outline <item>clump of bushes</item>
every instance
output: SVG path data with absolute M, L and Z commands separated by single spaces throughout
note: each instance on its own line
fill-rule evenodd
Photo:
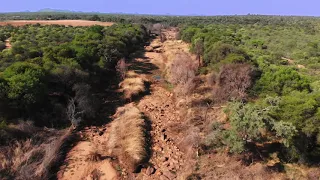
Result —
M 273 67 L 263 72 L 261 77 L 257 82 L 254 88 L 254 91 L 259 93 L 273 95 L 279 95 L 277 96 L 285 95 L 293 91 L 306 91 L 310 92 L 311 91 L 310 84 L 310 80 L 306 77 L 302 75 L 296 70 L 292 68 L 284 67 Z

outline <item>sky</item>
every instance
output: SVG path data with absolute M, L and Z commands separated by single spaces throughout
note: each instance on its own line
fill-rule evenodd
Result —
M 17 12 L 29 10 L 30 11 L 37 11 L 46 8 L 77 11 L 90 12 L 117 13 L 127 13 L 150 14 L 159 14 L 166 15 L 164 14 L 177 15 L 243 15 L 250 14 L 277 15 L 293 15 L 316 16 L 320 16 L 320 0 L 162 0 L 158 1 L 154 0 L 2 0 L 0 8 L 0 12 Z

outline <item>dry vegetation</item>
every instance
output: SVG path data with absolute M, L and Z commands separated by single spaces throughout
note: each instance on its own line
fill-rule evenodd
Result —
M 131 103 L 123 107 L 119 107 L 115 115 L 114 114 L 115 119 L 111 125 L 110 132 L 109 141 L 108 141 L 111 154 L 112 154 L 120 158 L 121 163 L 128 167 L 131 172 L 136 171 L 139 165 L 140 165 L 148 158 L 147 145 L 147 141 L 146 122 L 143 118 L 141 113 L 135 105 Z
M 183 122 L 171 123 L 167 124 L 168 132 L 175 136 L 175 141 L 180 149 L 188 160 L 177 174 L 178 178 L 185 179 L 262 179 L 265 177 L 271 178 L 279 177 L 277 173 L 272 173 L 263 165 L 259 163 L 255 165 L 247 167 L 243 165 L 240 158 L 231 157 L 222 151 L 220 154 L 214 154 L 216 151 L 207 146 L 208 141 L 214 141 L 218 138 L 212 132 L 213 125 L 217 123 L 226 123 L 227 117 L 223 110 L 223 106 L 213 106 L 214 102 L 225 100 L 232 98 L 245 98 L 247 94 L 246 90 L 251 86 L 254 72 L 250 65 L 240 64 L 223 66 L 219 73 L 213 73 L 206 76 L 196 74 L 198 67 L 198 63 L 195 57 L 186 52 L 184 48 L 184 44 L 177 41 L 166 41 L 164 47 L 164 55 L 167 60 L 166 78 L 174 85 L 175 100 L 176 106 L 179 110 L 181 118 Z M 171 51 L 171 43 L 176 45 Z
M 75 26 L 90 26 L 97 25 L 106 26 L 110 26 L 114 24 L 115 23 L 109 22 L 90 21 L 86 20 L 16 20 L 12 21 L 6 21 L 0 22 L 0 26 L 12 25 L 13 26 L 22 26 L 30 24 L 35 25 L 33 24 L 48 25 L 56 25 Z
M 175 91 L 176 96 L 185 96 L 189 94 L 193 91 L 196 86 L 197 79 L 196 78 L 196 71 L 198 67 L 189 55 L 185 53 L 181 52 L 181 53 L 176 54 L 176 56 L 172 61 L 168 67 L 167 72 L 167 77 L 169 81 L 170 82 L 174 85 L 176 86 Z
M 53 177 L 52 171 L 60 162 L 64 151 L 67 145 L 70 141 L 74 141 L 74 135 L 71 129 L 59 131 L 50 129 L 45 129 L 35 128 L 31 123 L 27 122 L 20 122 L 20 124 L 18 125 L 8 127 L 15 130 L 13 132 L 31 136 L 25 140 L 17 140 L 12 143 L 8 146 L 2 147 L 0 150 L 0 157 L 1 161 L 0 168 L 0 179 L 47 179 Z
M 125 76 L 126 78 L 119 84 L 120 88 L 120 89 L 124 94 L 124 98 L 131 101 L 133 97 L 137 96 L 141 93 L 142 93 L 146 90 L 145 87 L 145 80 L 137 75 L 134 71 L 128 71 Z
M 245 64 L 229 64 L 221 67 L 220 72 L 218 76 L 210 75 L 210 84 L 215 84 L 216 81 L 216 85 L 214 88 L 214 99 L 218 102 L 220 102 L 232 99 L 243 99 L 247 97 L 247 90 L 253 85 L 254 75 L 255 77 L 255 72 L 251 65 Z M 213 80 L 214 76 L 215 78 L 217 79 Z

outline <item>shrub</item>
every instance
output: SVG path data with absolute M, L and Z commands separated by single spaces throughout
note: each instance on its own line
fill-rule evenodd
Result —
M 295 139 L 287 142 L 297 150 L 287 154 L 293 158 L 298 159 L 311 160 L 315 157 L 320 155 L 319 146 L 320 148 L 320 143 L 319 139 L 320 135 L 320 128 L 319 130 L 320 122 L 320 113 L 319 109 L 320 105 L 320 93 L 318 92 L 311 93 L 295 91 L 283 97 L 279 105 L 279 109 L 273 112 L 273 116 L 282 121 L 293 124 L 296 128 L 298 132 L 299 136 L 295 137 Z
M 220 42 L 216 42 L 212 47 L 205 49 L 204 57 L 204 61 L 207 65 L 211 64 L 224 63 L 249 63 L 250 61 L 250 59 L 246 52 L 232 45 Z
M 19 62 L 13 64 L 4 71 L 3 76 L 4 80 L 8 83 L 8 90 L 7 94 L 8 98 L 13 99 L 20 100 L 21 104 L 27 105 L 35 103 L 41 98 L 44 93 L 44 83 L 45 71 L 41 67 L 34 64 L 27 63 L 23 62 Z
M 310 83 L 309 79 L 299 74 L 295 69 L 287 67 L 275 67 L 263 72 L 262 76 L 257 82 L 254 89 L 256 92 L 264 94 L 285 95 L 295 90 L 300 91 L 305 91 L 303 90 L 309 91 L 311 90 L 310 86 L 309 82 Z
M 234 102 L 230 103 L 228 107 L 229 117 L 231 127 L 232 128 L 224 132 L 225 138 L 225 142 L 230 148 L 230 152 L 241 152 L 245 150 L 247 145 L 251 143 L 265 142 L 272 141 L 278 142 L 279 141 L 283 143 L 286 148 L 292 145 L 290 143 L 295 136 L 297 132 L 296 127 L 292 123 L 288 122 L 280 121 L 276 121 L 272 115 L 272 111 L 278 109 L 279 99 L 277 98 L 266 98 L 265 100 L 266 104 L 264 105 L 245 104 L 240 102 Z
M 122 80 L 124 79 L 126 75 L 127 67 L 125 60 L 126 59 L 120 59 L 117 64 L 116 69 L 119 75 L 121 80 Z
M 213 72 L 207 75 L 207 83 L 211 86 L 212 86 L 216 85 L 218 76 L 218 74 L 214 72 Z
M 229 64 L 222 66 L 222 67 L 216 81 L 217 81 L 217 85 L 214 89 L 214 97 L 216 101 L 220 102 L 225 100 L 229 100 L 234 98 L 237 99 L 243 99 L 247 97 L 247 93 L 248 89 L 252 86 L 255 79 L 255 71 L 252 67 L 251 65 L 245 64 Z
M 197 84 L 196 75 L 196 73 L 198 66 L 195 61 L 192 60 L 191 57 L 184 53 L 179 53 L 181 54 L 177 54 L 171 65 L 170 64 L 168 74 L 169 78 L 168 78 L 171 83 L 176 86 L 175 90 L 174 90 L 177 96 L 181 96 L 180 95 L 184 96 L 191 93 L 195 88 Z
M 175 85 L 179 84 L 183 84 L 187 83 L 190 79 L 193 79 L 196 75 L 197 66 L 195 61 L 193 61 L 189 55 L 185 53 L 181 53 L 177 54 L 169 68 L 169 81 Z
M 0 52 L 6 48 L 6 47 L 5 43 L 0 41 Z

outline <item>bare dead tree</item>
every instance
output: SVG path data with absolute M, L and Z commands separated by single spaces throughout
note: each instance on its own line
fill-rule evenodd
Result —
M 181 53 L 176 55 L 175 59 L 174 59 L 170 69 L 170 75 L 169 80 L 174 84 L 186 84 L 189 80 L 194 78 L 195 76 L 196 71 L 198 67 L 197 66 L 194 62 L 190 56 L 185 53 Z
M 81 121 L 81 117 L 84 112 L 82 109 L 82 111 L 78 111 L 76 107 L 75 99 L 73 98 L 72 97 L 69 101 L 67 108 L 67 114 L 68 118 L 71 122 L 73 128 L 76 128 L 78 126 Z
M 163 26 L 163 25 L 159 23 L 155 23 L 157 24 L 154 24 L 152 28 L 154 33 L 160 35 L 161 35 L 162 30 Z
M 176 85 L 175 91 L 176 95 L 180 96 L 181 95 L 183 96 L 188 94 L 192 92 L 195 88 L 197 83 L 196 82 L 196 72 L 198 67 L 196 63 L 194 62 L 190 56 L 185 53 L 179 53 L 175 58 L 169 70 L 170 74 L 169 79 L 169 81 L 175 85 Z
M 217 79 L 217 86 L 214 90 L 214 96 L 216 100 L 217 101 L 221 101 L 228 100 L 233 98 L 238 99 L 245 99 L 247 96 L 247 90 L 252 86 L 255 76 L 256 71 L 253 69 L 251 65 L 247 64 L 227 64 L 229 65 L 224 65 L 221 69 Z
M 160 40 L 162 43 L 166 41 L 167 39 L 166 35 L 163 33 L 161 33 L 160 36 Z
M 124 58 L 123 58 L 119 60 L 117 64 L 116 69 L 119 75 L 122 80 L 125 79 L 126 72 L 127 70 L 127 66 Z
M 74 93 L 75 91 L 75 95 L 74 97 L 69 99 L 69 102 L 67 108 L 67 116 L 69 120 L 70 120 L 73 127 L 76 128 L 83 119 L 83 118 L 88 117 L 94 117 L 95 113 L 95 103 L 94 99 L 90 93 L 90 86 L 87 84 L 82 84 L 75 84 L 73 88 Z

